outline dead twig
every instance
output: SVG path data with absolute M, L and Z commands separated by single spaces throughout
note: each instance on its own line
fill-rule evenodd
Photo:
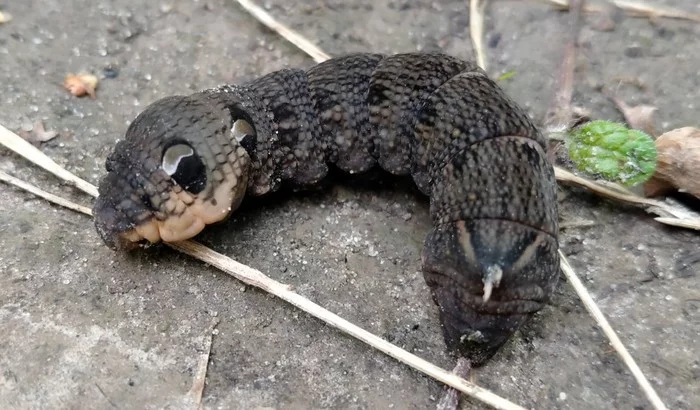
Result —
M 0 143 L 15 152 L 24 157 L 28 160 L 38 165 L 79 189 L 94 197 L 98 196 L 98 192 L 96 187 L 81 179 L 69 172 L 49 158 L 29 143 L 1 125 L 0 126 Z
M 546 114 L 544 123 L 547 133 L 553 134 L 560 133 L 569 129 L 572 122 L 572 108 L 571 104 L 574 90 L 574 73 L 576 58 L 576 50 L 581 24 L 581 10 L 585 0 L 572 0 L 570 11 L 571 17 L 571 26 L 570 37 L 566 45 L 554 95 Z
M 193 241 L 184 241 L 165 244 L 168 246 L 218 268 L 229 275 L 245 283 L 262 289 L 295 306 L 330 325 L 411 367 L 433 378 L 497 409 L 512 410 L 524 410 L 524 408 L 439 367 L 392 344 L 353 324 L 291 290 L 289 286 L 273 280 L 257 270 L 229 258 Z M 30 144 L 17 144 L 14 140 L 24 140 L 2 127 L 6 132 L 0 143 L 13 150 L 18 147 L 28 151 L 18 153 L 43 168 L 48 170 L 60 178 L 67 176 L 72 181 L 81 181 L 81 185 L 97 195 L 96 187 L 61 168 L 58 172 L 53 172 L 48 164 L 56 164 L 50 158 Z M 43 193 L 42 197 L 56 199 L 47 193 Z M 76 205 L 77 211 L 90 212 L 89 210 L 82 210 Z M 32 192 L 42 191 L 34 186 Z
M 605 317 L 592 298 L 579 278 L 576 274 L 566 258 L 560 250 L 559 253 L 561 260 L 561 268 L 570 284 L 572 285 L 584 304 L 586 308 L 596 321 L 608 338 L 612 346 L 616 351 L 630 370 L 647 397 L 656 410 L 666 409 L 666 407 L 625 347 Z
M 564 230 L 571 229 L 587 228 L 599 225 L 599 223 L 595 221 L 591 220 L 574 219 L 574 220 L 563 221 L 559 223 L 559 227 L 560 231 Z
M 239 5 L 265 26 L 274 31 L 310 56 L 318 63 L 328 60 L 330 56 L 300 34 L 281 23 L 263 9 L 251 1 L 247 0 L 236 0 Z
M 684 219 L 673 218 L 667 217 L 656 217 L 655 220 L 661 223 L 673 226 L 696 230 L 700 231 L 700 218 Z
M 0 11 L 0 24 L 2 24 L 10 22 L 12 20 L 12 16 L 9 13 Z
M 0 171 L 0 180 L 9 184 L 13 185 L 51 202 L 75 211 L 83 213 L 88 215 L 92 215 L 91 208 L 76 204 L 63 198 L 39 189 L 34 186 L 12 176 Z
M 477 64 L 486 72 L 486 55 L 484 51 L 483 41 L 484 25 L 484 18 L 486 3 L 489 0 L 470 0 L 470 20 L 469 25 L 470 31 L 470 35 L 476 56 Z
M 666 7 L 652 6 L 641 1 L 619 0 L 608 0 L 610 3 L 626 12 L 629 15 L 634 17 L 655 18 L 663 18 L 680 19 L 700 22 L 700 13 L 693 13 L 678 9 Z M 557 6 L 558 8 L 567 9 L 570 7 L 570 0 L 539 0 L 539 1 Z M 583 11 L 596 13 L 601 12 L 607 12 L 605 6 L 592 4 L 584 6 Z
M 106 400 L 110 405 L 113 408 L 118 408 L 118 407 L 106 394 L 99 384 L 95 382 L 94 384 L 97 389 L 99 392 Z
M 436 407 L 436 410 L 456 410 L 459 404 L 460 392 L 452 388 L 448 388 L 443 394 Z M 463 357 L 459 357 L 453 372 L 455 374 L 466 379 L 469 375 L 471 371 L 471 363 L 469 359 Z
M 659 222 L 668 225 L 696 230 L 700 230 L 700 215 L 679 203 L 668 200 L 664 202 L 659 200 L 643 197 L 632 193 L 618 190 L 589 180 L 576 175 L 567 170 L 560 167 L 555 167 L 555 174 L 558 181 L 585 188 L 600 196 L 626 203 L 641 206 L 648 212 L 660 216 L 653 219 Z
M 619 0 L 612 0 L 612 2 L 615 6 L 628 12 L 635 16 L 654 18 L 662 17 L 676 19 L 682 19 L 700 22 L 700 13 L 691 13 L 686 11 L 673 8 L 665 7 L 652 6 L 641 1 Z
M 214 319 L 208 330 L 208 336 L 206 339 L 206 344 L 198 362 L 198 366 L 192 386 L 185 399 L 190 408 L 199 410 L 203 408 L 202 403 L 203 392 L 205 387 L 206 376 L 212 347 L 214 334 L 216 333 L 216 327 L 219 323 L 219 319 Z

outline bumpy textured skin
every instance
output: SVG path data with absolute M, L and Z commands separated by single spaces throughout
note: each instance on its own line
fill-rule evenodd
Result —
M 434 225 L 424 244 L 423 273 L 440 310 L 446 344 L 478 365 L 484 363 L 534 313 L 549 300 L 558 279 L 556 185 L 552 168 L 545 158 L 545 140 L 525 114 L 485 73 L 472 63 L 441 54 L 412 54 L 393 55 L 358 54 L 332 59 L 306 71 L 287 68 L 246 84 L 225 86 L 188 96 L 159 101 L 140 115 L 108 161 L 110 172 L 100 186 L 101 201 L 95 208 L 98 229 L 106 241 L 150 216 L 143 208 L 143 198 L 167 198 L 166 190 L 178 188 L 157 172 L 164 142 L 187 132 L 199 155 L 216 165 L 236 160 L 249 195 L 258 195 L 277 190 L 283 181 L 303 185 L 314 184 L 326 176 L 330 163 L 349 173 L 360 173 L 378 165 L 392 174 L 411 175 L 421 191 L 430 197 L 430 210 Z M 236 119 L 244 119 L 255 127 L 255 136 L 241 142 L 247 155 L 236 155 L 240 147 L 227 133 Z M 499 273 L 489 299 L 484 297 L 484 284 L 495 270 Z M 167 217 L 167 212 L 158 213 L 158 199 L 150 199 L 151 217 Z

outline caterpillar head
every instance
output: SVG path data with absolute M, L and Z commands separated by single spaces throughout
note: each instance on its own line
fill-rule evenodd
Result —
M 141 242 L 178 241 L 193 237 L 207 225 L 225 219 L 240 203 L 246 191 L 249 160 L 247 152 L 238 143 L 243 136 L 234 133 L 254 133 L 253 127 L 243 119 L 234 119 L 226 108 L 204 98 L 176 96 L 162 99 L 152 104 L 137 117 L 128 129 L 124 140 L 117 143 L 106 162 L 107 173 L 99 183 L 99 195 L 93 210 L 97 231 L 108 246 L 115 248 L 131 248 Z

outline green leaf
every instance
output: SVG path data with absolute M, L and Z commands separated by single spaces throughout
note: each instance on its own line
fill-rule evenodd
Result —
M 507 80 L 515 76 L 516 72 L 512 70 L 504 73 L 497 78 L 498 83 L 499 82 Z
M 657 153 L 654 141 L 650 136 L 641 131 L 629 129 L 622 124 L 600 120 L 587 123 L 571 131 L 566 140 L 570 158 L 579 170 L 592 174 L 599 175 L 608 180 L 631 186 L 642 183 L 649 179 L 655 172 L 657 160 Z

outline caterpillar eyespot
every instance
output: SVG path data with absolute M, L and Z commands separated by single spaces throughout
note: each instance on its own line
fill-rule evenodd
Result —
M 163 155 L 161 167 L 178 185 L 182 186 L 185 190 L 193 193 L 197 193 L 201 191 L 206 183 L 206 174 L 204 165 L 190 145 L 178 143 L 167 148 Z

